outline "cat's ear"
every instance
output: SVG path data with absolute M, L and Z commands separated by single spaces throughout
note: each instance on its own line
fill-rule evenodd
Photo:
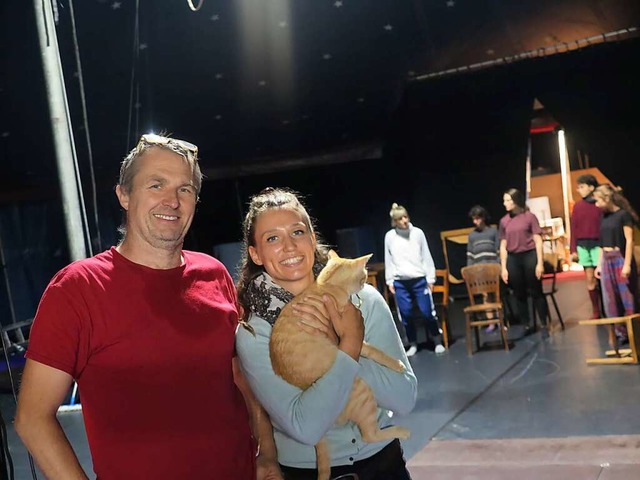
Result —
M 373 255 L 374 254 L 369 254 L 364 256 L 356 258 L 355 260 L 362 263 L 364 266 L 368 262 Z
M 331 248 L 328 253 L 328 257 L 330 260 L 340 258 L 338 254 L 333 250 Z

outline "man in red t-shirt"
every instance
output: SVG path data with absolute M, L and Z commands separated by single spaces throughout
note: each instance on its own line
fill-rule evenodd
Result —
M 208 255 L 182 250 L 183 240 L 191 224 L 203 177 L 197 162 L 197 148 L 186 141 L 146 134 L 123 161 L 116 195 L 126 214 L 123 239 L 118 246 L 91 258 L 72 263 L 56 274 L 42 297 L 31 332 L 15 423 L 16 430 L 48 479 L 87 479 L 55 415 L 75 379 L 81 394 L 84 420 L 95 472 L 100 480 L 141 479 L 231 478 L 246 480 L 256 479 L 256 456 L 245 402 L 234 381 L 234 335 L 238 320 L 234 285 L 223 265 Z M 262 445 L 260 465 L 275 465 L 275 454 L 267 444 Z

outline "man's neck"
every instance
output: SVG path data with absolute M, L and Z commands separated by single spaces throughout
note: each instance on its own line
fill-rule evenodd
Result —
M 156 248 L 150 245 L 142 246 L 134 245 L 134 242 L 129 241 L 125 238 L 123 242 L 116 247 L 117 251 L 131 262 L 151 268 L 156 269 L 166 270 L 178 267 L 183 263 L 182 250 L 181 245 L 173 249 L 164 249 Z

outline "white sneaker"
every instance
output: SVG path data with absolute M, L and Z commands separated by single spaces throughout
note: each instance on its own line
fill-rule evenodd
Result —
M 446 351 L 445 347 L 443 345 L 439 344 L 435 346 L 434 352 L 437 354 L 444 354 Z
M 409 357 L 414 356 L 417 352 L 417 348 L 415 345 L 411 345 L 409 349 L 408 349 L 406 353 L 407 357 Z

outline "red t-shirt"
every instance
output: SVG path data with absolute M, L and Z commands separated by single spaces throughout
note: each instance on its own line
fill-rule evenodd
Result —
M 233 381 L 234 334 L 238 319 L 233 281 L 220 262 L 205 254 L 183 251 L 184 265 L 170 270 L 158 270 L 132 263 L 113 248 L 92 258 L 72 263 L 54 277 L 42 297 L 31 332 L 27 357 L 70 374 L 77 380 L 94 470 L 99 479 L 218 479 L 227 478 L 255 480 L 255 456 L 244 399 Z
M 506 239 L 506 247 L 508 253 L 520 253 L 532 250 L 535 248 L 534 234 L 541 235 L 542 231 L 537 218 L 534 214 L 529 211 L 525 211 L 513 216 L 507 214 L 501 219 L 499 227 L 500 237 L 501 240 Z

